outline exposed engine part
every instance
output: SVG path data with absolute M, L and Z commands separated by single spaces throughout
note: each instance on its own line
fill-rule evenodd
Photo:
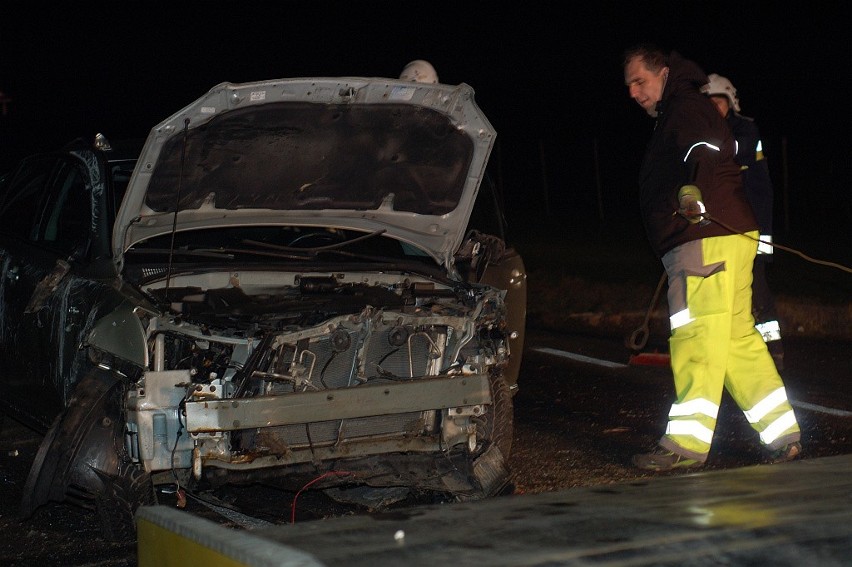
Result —
M 127 395 L 127 451 L 150 472 L 190 468 L 196 478 L 208 467 L 242 471 L 343 458 L 360 458 L 393 450 L 405 452 L 439 452 L 455 446 L 471 452 L 479 446 L 476 418 L 490 411 L 490 375 L 506 359 L 505 337 L 501 327 L 502 305 L 500 293 L 490 289 L 464 293 L 461 313 L 457 297 L 451 302 L 445 292 L 429 297 L 426 288 L 411 295 L 411 288 L 394 288 L 392 304 L 403 311 L 365 306 L 358 312 L 335 315 L 314 326 L 269 325 L 269 316 L 259 325 L 245 307 L 263 301 L 279 302 L 280 294 L 260 296 L 214 290 L 184 294 L 177 318 L 151 318 L 147 332 L 151 366 Z M 310 287 L 319 295 L 337 292 L 333 278 L 314 280 Z M 208 321 L 234 322 L 237 303 L 242 321 L 218 331 Z M 228 310 L 220 315 L 221 302 L 215 299 L 229 295 Z M 400 298 L 407 294 L 414 298 L 410 310 Z M 169 294 L 173 304 L 177 294 L 174 287 Z M 282 315 L 282 322 L 296 320 L 289 315 Z

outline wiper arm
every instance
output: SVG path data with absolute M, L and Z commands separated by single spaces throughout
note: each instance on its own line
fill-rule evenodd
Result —
M 202 257 L 222 259 L 234 259 L 234 255 L 228 251 L 216 249 L 180 249 L 158 248 L 130 248 L 126 253 L 139 254 L 157 254 L 170 255 L 168 254 L 183 256 Z
M 281 251 L 299 253 L 308 253 L 332 250 L 343 248 L 355 243 L 374 238 L 385 233 L 387 229 L 380 229 L 371 233 L 363 235 L 359 237 L 328 245 L 316 247 L 293 247 L 252 240 L 243 240 L 242 243 Z
M 273 250 L 261 250 L 247 249 L 227 248 L 222 250 L 235 254 L 254 255 L 284 259 L 303 260 L 316 260 L 319 256 L 326 255 L 342 256 L 348 258 L 371 261 L 371 262 L 398 263 L 405 261 L 397 257 L 374 256 L 361 253 L 355 253 L 330 247 L 304 248 L 292 248 L 283 246 L 279 247 L 272 245 Z M 288 251 L 302 252 L 302 254 L 290 252 Z M 251 243 L 251 241 L 244 241 L 244 243 Z M 281 251 L 277 251 L 280 247 Z

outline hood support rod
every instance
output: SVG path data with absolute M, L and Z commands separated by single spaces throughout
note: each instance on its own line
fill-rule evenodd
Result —
M 187 146 L 188 128 L 190 122 L 189 118 L 185 118 L 184 122 L 183 139 L 181 153 L 180 169 L 178 181 L 178 185 L 173 218 L 173 222 L 169 252 L 169 256 L 165 290 L 165 296 L 167 300 L 170 286 L 170 280 L 172 272 L 174 244 L 175 240 L 177 219 L 181 196 L 182 182 L 184 175 L 186 150 Z

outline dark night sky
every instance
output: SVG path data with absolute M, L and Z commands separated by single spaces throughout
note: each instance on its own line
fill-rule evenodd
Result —
M 443 83 L 468 83 L 475 89 L 477 101 L 497 129 L 501 160 L 507 166 L 540 162 L 542 152 L 552 155 L 551 186 L 563 178 L 579 179 L 594 158 L 634 176 L 652 122 L 626 95 L 620 61 L 624 48 L 639 41 L 653 41 L 697 61 L 706 71 L 727 75 L 739 90 L 743 113 L 758 119 L 770 155 L 775 151 L 773 174 L 781 176 L 781 137 L 790 136 L 790 164 L 799 155 L 798 169 L 819 171 L 824 176 L 812 181 L 821 186 L 847 184 L 852 175 L 847 139 L 852 129 L 849 101 L 852 72 L 851 9 L 843 2 L 782 2 L 624 1 L 587 2 L 585 7 L 559 7 L 563 3 L 530 1 L 498 6 L 496 2 L 385 2 L 362 0 L 351 2 L 300 1 L 256 2 L 91 2 L 39 8 L 37 3 L 6 2 L 0 22 L 0 89 L 11 99 L 6 116 L 0 116 L 3 165 L 17 153 L 54 148 L 77 136 L 103 132 L 110 138 L 145 137 L 150 128 L 222 81 L 240 82 L 299 76 L 396 76 L 407 61 L 420 57 L 433 62 Z M 600 140 L 596 157 L 592 158 L 591 140 Z M 577 206 L 568 199 L 561 206 Z
M 0 23 L 0 87 L 12 100 L 6 120 L 68 135 L 93 129 L 124 135 L 147 132 L 150 127 L 221 81 L 239 82 L 292 76 L 335 75 L 395 76 L 411 58 L 432 60 L 444 83 L 466 82 L 476 89 L 478 100 L 501 133 L 528 125 L 539 130 L 589 128 L 643 117 L 626 97 L 619 58 L 625 47 L 639 40 L 652 40 L 696 60 L 708 71 L 729 76 L 740 91 L 744 112 L 757 118 L 762 126 L 791 132 L 814 128 L 832 130 L 851 126 L 847 103 L 852 70 L 851 19 L 842 2 L 799 3 L 784 7 L 778 2 L 736 2 L 737 13 L 720 12 L 720 3 L 682 0 L 675 2 L 594 2 L 592 7 L 555 9 L 556 2 L 524 2 L 497 9 L 494 2 L 170 2 L 63 3 L 61 8 L 33 8 L 33 3 L 19 2 L 15 15 L 7 2 Z

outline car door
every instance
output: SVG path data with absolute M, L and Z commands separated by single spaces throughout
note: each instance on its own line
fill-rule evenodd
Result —
M 81 321 L 88 314 L 85 296 L 70 294 L 72 263 L 86 253 L 91 224 L 92 196 L 90 174 L 85 163 L 68 153 L 35 157 L 25 161 L 5 184 L 0 203 L 0 257 L 2 261 L 0 336 L 0 378 L 3 388 L 2 403 L 21 419 L 39 428 L 46 427 L 63 406 L 66 393 L 61 377 L 76 346 L 74 342 Z

